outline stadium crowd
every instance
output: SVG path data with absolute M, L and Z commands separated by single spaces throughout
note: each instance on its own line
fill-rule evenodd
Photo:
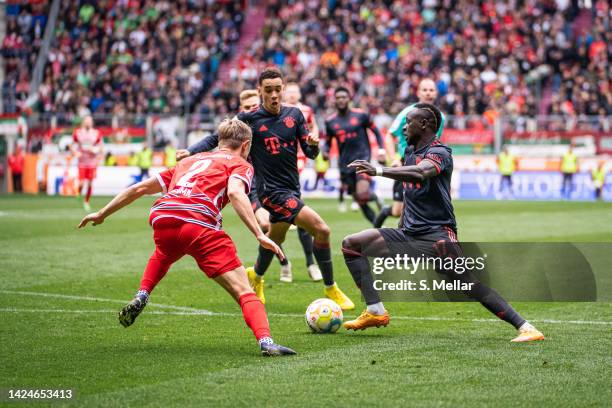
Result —
M 44 74 L 44 79 L 39 89 L 39 112 L 70 112 L 82 116 L 89 113 L 184 113 L 186 109 L 194 110 L 216 77 L 220 62 L 231 55 L 232 48 L 238 38 L 243 21 L 242 2 L 214 2 L 199 0 L 159 1 L 149 0 L 80 0 L 77 8 L 74 1 L 63 0 Z
M 4 103 L 4 111 L 13 112 L 17 110 L 19 103 L 25 101 L 29 93 L 30 71 L 34 65 L 41 45 L 48 16 L 50 2 L 39 0 L 33 0 L 28 2 L 9 0 L 5 8 L 6 22 L 6 33 L 1 45 L 1 51 L 4 61 L 5 77 L 2 87 L 2 96 Z
M 612 53 L 612 33 L 607 1 L 597 1 L 589 18 L 580 26 L 581 10 L 566 1 L 462 1 L 461 5 L 449 0 L 425 0 L 419 3 L 401 1 L 333 1 L 311 0 L 304 2 L 278 0 L 270 3 L 262 38 L 250 47 L 232 73 L 233 82 L 227 85 L 235 90 L 252 85 L 257 71 L 262 65 L 275 64 L 283 67 L 289 78 L 300 82 L 306 103 L 320 111 L 329 106 L 330 89 L 341 82 L 362 93 L 361 106 L 371 110 L 395 113 L 415 100 L 415 90 L 420 78 L 430 76 L 436 80 L 442 110 L 453 115 L 482 115 L 490 124 L 497 115 L 534 115 L 540 113 L 567 115 L 612 114 L 611 75 L 607 63 Z M 548 65 L 551 71 L 538 83 L 528 83 L 528 77 L 541 65 Z M 535 98 L 548 88 L 556 95 L 540 106 Z
M 451 0 L 424 0 L 418 3 L 396 0 L 310 0 L 306 1 L 276 0 L 266 1 L 267 13 L 260 38 L 248 46 L 230 72 L 230 80 L 211 88 L 222 60 L 230 56 L 239 36 L 244 16 L 241 3 L 198 0 L 161 1 L 147 0 L 81 0 L 76 8 L 73 1 L 64 0 L 62 4 L 40 92 L 40 112 L 69 112 L 82 116 L 88 113 L 183 113 L 188 110 L 199 115 L 223 115 L 237 110 L 239 90 L 253 86 L 259 69 L 272 63 L 283 68 L 289 80 L 300 82 L 304 102 L 321 113 L 330 108 L 331 92 L 336 85 L 345 84 L 360 94 L 360 106 L 387 118 L 415 100 L 416 85 L 423 76 L 435 78 L 441 110 L 457 118 L 478 115 L 486 127 L 500 114 L 508 116 L 531 116 L 541 113 L 569 117 L 612 114 L 611 72 L 607 64 L 612 56 L 612 35 L 608 2 L 595 0 L 592 9 L 579 9 L 576 1 L 552 0 L 461 1 L 461 6 Z M 9 68 L 8 82 L 16 89 L 20 99 L 27 95 L 28 65 L 32 66 L 46 18 L 44 2 L 31 1 L 29 5 L 12 7 L 7 19 L 9 33 L 2 48 Z

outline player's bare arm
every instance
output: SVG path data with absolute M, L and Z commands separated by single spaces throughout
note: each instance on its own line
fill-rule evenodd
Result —
M 272 251 L 282 259 L 284 259 L 284 255 L 280 247 L 264 234 L 258 224 L 249 199 L 245 191 L 245 184 L 242 180 L 235 178 L 231 178 L 228 182 L 228 197 L 234 209 L 243 222 L 256 238 L 263 247 Z
M 438 174 L 438 171 L 435 165 L 429 160 L 425 159 L 416 165 L 395 167 L 384 167 L 379 170 L 369 162 L 361 160 L 358 160 L 348 165 L 350 167 L 355 168 L 358 174 L 367 174 L 371 176 L 379 175 L 380 176 L 400 181 L 411 182 L 421 182 Z
M 103 223 L 107 217 L 136 200 L 144 195 L 149 195 L 162 192 L 162 187 L 156 177 L 152 177 L 126 189 L 113 198 L 108 204 L 99 211 L 89 214 L 82 219 L 77 228 L 85 227 L 90 221 L 95 226 Z

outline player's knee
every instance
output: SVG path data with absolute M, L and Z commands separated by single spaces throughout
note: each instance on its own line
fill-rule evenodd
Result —
M 359 205 L 364 205 L 368 203 L 370 198 L 370 192 L 368 191 L 357 192 L 355 199 L 356 197 L 356 200 Z
M 331 234 L 331 231 L 328 225 L 324 222 L 319 222 L 315 227 L 315 237 L 317 241 L 327 242 L 328 241 Z
M 358 238 L 356 234 L 352 234 L 345 237 L 342 242 L 342 248 L 348 250 L 355 251 L 359 251 L 360 247 L 359 239 Z
M 402 208 L 401 205 L 393 205 L 392 208 L 391 215 L 394 217 L 400 217 L 401 215 Z

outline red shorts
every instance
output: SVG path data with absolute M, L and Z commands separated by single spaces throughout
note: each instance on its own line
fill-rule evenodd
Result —
M 92 180 L 96 178 L 96 168 L 94 167 L 80 167 L 78 168 L 79 174 L 79 179 L 82 180 Z
M 241 262 L 237 255 L 234 243 L 226 232 L 221 230 L 218 231 L 176 219 L 168 218 L 161 218 L 156 221 L 153 227 L 154 231 L 154 239 L 156 247 L 153 257 L 163 265 L 168 266 L 177 261 L 184 255 L 190 255 L 195 259 L 199 267 L 209 278 L 213 278 L 242 266 Z

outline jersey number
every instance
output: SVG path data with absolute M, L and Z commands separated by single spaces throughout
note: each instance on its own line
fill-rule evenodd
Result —
M 193 177 L 200 173 L 204 171 L 208 168 L 212 161 L 209 159 L 203 159 L 205 160 L 200 160 L 193 163 L 188 172 L 183 175 L 175 185 L 177 187 L 192 188 L 196 181 L 190 181 Z

